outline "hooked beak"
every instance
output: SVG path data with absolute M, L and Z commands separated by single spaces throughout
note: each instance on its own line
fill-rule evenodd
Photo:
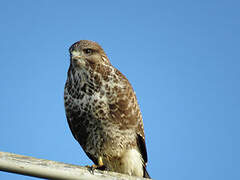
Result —
M 71 59 L 72 63 L 74 67 L 81 67 L 85 66 L 85 62 L 83 58 L 80 56 L 75 56 L 77 55 L 73 56 L 72 54 Z
M 82 58 L 79 56 L 71 56 L 72 61 L 75 62 L 73 61 L 78 61 Z

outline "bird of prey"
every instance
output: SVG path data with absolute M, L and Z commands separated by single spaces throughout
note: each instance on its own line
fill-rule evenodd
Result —
M 69 50 L 70 54 L 70 66 L 68 70 L 68 75 L 64 91 L 64 102 L 66 114 L 69 126 L 74 137 L 79 143 L 87 155 L 94 163 L 96 168 L 101 168 L 116 172 L 122 173 L 134 176 L 145 177 L 150 178 L 146 170 L 147 159 L 147 155 L 142 117 L 135 93 L 127 78 L 117 69 L 112 65 L 101 46 L 95 42 L 87 40 L 80 40 L 72 45 Z

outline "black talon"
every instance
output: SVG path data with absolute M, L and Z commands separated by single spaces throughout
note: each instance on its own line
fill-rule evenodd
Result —
M 101 170 L 102 171 L 107 170 L 106 166 L 102 165 L 104 166 L 96 166 L 98 167 L 93 166 L 89 167 L 91 173 L 94 175 L 94 172 L 97 168 L 97 170 Z
M 90 174 L 91 172 L 94 176 L 94 170 L 97 168 L 92 166 L 88 169 L 90 169 Z
M 96 167 L 96 169 L 104 171 L 105 170 L 107 170 L 106 166 L 102 165 L 104 166 L 100 166 Z

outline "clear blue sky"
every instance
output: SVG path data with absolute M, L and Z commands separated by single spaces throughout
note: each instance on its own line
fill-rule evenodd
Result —
M 134 88 L 143 114 L 149 159 L 148 170 L 151 176 L 157 180 L 240 180 L 240 172 L 240 75 L 240 2 L 236 0 L 210 0 L 192 1 L 188 0 L 138 1 L 68 1 L 50 0 L 32 1 L 28 0 L 14 1 L 0 1 L 0 80 L 1 84 L 0 93 L 0 151 L 4 151 L 80 165 L 92 164 L 73 137 L 69 129 L 65 116 L 63 101 L 63 90 L 69 64 L 69 58 L 68 49 L 71 44 L 81 39 L 93 40 L 99 42 L 105 50 L 113 65 L 128 77 Z M 34 178 L 0 172 L 0 179 L 8 180 L 17 179 L 36 179 Z

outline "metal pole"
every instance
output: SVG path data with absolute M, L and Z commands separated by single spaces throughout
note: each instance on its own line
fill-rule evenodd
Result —
M 69 164 L 42 159 L 39 159 L 27 156 L 19 155 L 11 153 L 5 152 L 0 152 L 0 171 L 4 171 L 9 172 L 25 175 L 42 178 L 48 179 L 65 180 L 142 180 L 146 179 L 137 177 L 129 176 L 122 174 L 107 171 L 103 171 L 95 170 L 93 174 L 87 167 L 83 167 Z

